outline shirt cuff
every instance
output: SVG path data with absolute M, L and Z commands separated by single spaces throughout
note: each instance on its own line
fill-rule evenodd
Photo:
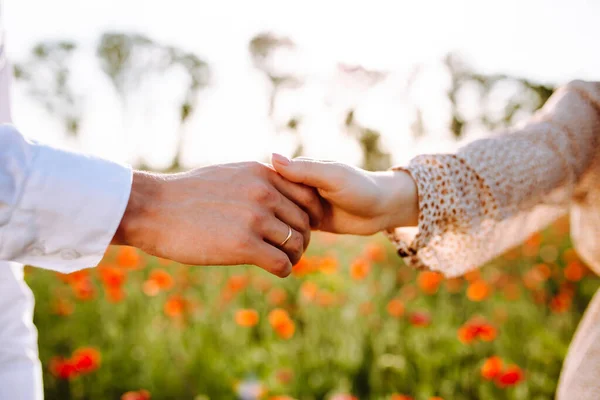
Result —
M 34 159 L 19 202 L 10 222 L 12 232 L 27 232 L 28 234 L 7 238 L 9 248 L 20 249 L 13 259 L 22 263 L 67 273 L 84 268 L 94 267 L 100 262 L 118 227 L 124 213 L 130 196 L 132 181 L 132 171 L 130 167 L 91 156 L 70 152 L 33 142 Z M 23 241 L 20 243 L 10 243 L 10 241 Z

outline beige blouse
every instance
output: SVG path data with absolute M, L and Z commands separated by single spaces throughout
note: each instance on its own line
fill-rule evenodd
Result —
M 572 239 L 579 254 L 596 273 L 600 274 L 600 157 L 600 83 L 575 81 L 558 90 L 541 109 L 524 125 L 506 134 L 476 141 L 453 154 L 425 155 L 414 158 L 406 169 L 417 182 L 420 212 L 418 229 L 399 228 L 388 234 L 409 265 L 439 271 L 450 277 L 460 275 L 481 265 L 514 246 L 567 212 L 571 215 Z M 600 294 L 596 293 L 576 333 L 563 367 L 556 399 L 600 400 Z

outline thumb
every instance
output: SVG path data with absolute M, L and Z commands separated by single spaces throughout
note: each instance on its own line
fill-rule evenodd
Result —
M 335 190 L 340 186 L 342 177 L 345 170 L 343 166 L 339 164 L 331 162 L 326 162 L 303 158 L 290 159 L 277 153 L 272 153 L 272 162 L 273 166 L 278 173 L 288 180 L 297 183 L 302 183 L 306 185 L 327 191 L 331 191 Z

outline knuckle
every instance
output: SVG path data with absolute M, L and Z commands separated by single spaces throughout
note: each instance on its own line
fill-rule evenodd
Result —
M 300 261 L 302 254 L 303 253 L 297 253 L 299 254 L 295 254 L 291 256 L 290 255 L 290 260 L 293 265 L 295 265 Z
M 272 187 L 263 183 L 258 183 L 250 187 L 249 192 L 251 198 L 261 204 L 270 203 L 274 202 L 277 195 Z
M 299 193 L 299 198 L 298 200 L 303 204 L 307 206 L 314 205 L 317 201 L 317 196 L 313 189 L 308 188 L 306 187 L 307 188 L 302 188 L 300 192 Z
M 253 246 L 253 237 L 250 231 L 246 232 L 244 232 L 240 234 L 237 238 L 235 242 L 236 249 L 243 252 L 246 251 L 251 250 Z
M 304 249 L 304 239 L 303 235 L 298 233 L 294 233 L 292 237 L 290 238 L 289 245 L 290 250 L 296 255 L 299 253 L 301 255 Z
M 301 229 L 303 232 L 310 231 L 310 218 L 308 214 L 304 212 L 302 212 L 301 215 Z
M 248 219 L 248 226 L 253 229 L 259 228 L 263 226 L 264 223 L 267 218 L 266 214 L 261 211 L 257 209 L 253 209 L 248 212 L 247 221 Z
M 287 257 L 281 256 L 283 257 L 278 257 L 272 260 L 272 272 L 277 276 L 282 278 L 288 276 L 291 272 L 291 266 L 290 261 Z

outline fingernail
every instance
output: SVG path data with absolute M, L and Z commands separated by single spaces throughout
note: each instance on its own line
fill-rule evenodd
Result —
M 273 153 L 272 156 L 272 161 L 283 166 L 287 166 L 290 165 L 291 161 L 290 159 L 284 156 L 277 153 Z

